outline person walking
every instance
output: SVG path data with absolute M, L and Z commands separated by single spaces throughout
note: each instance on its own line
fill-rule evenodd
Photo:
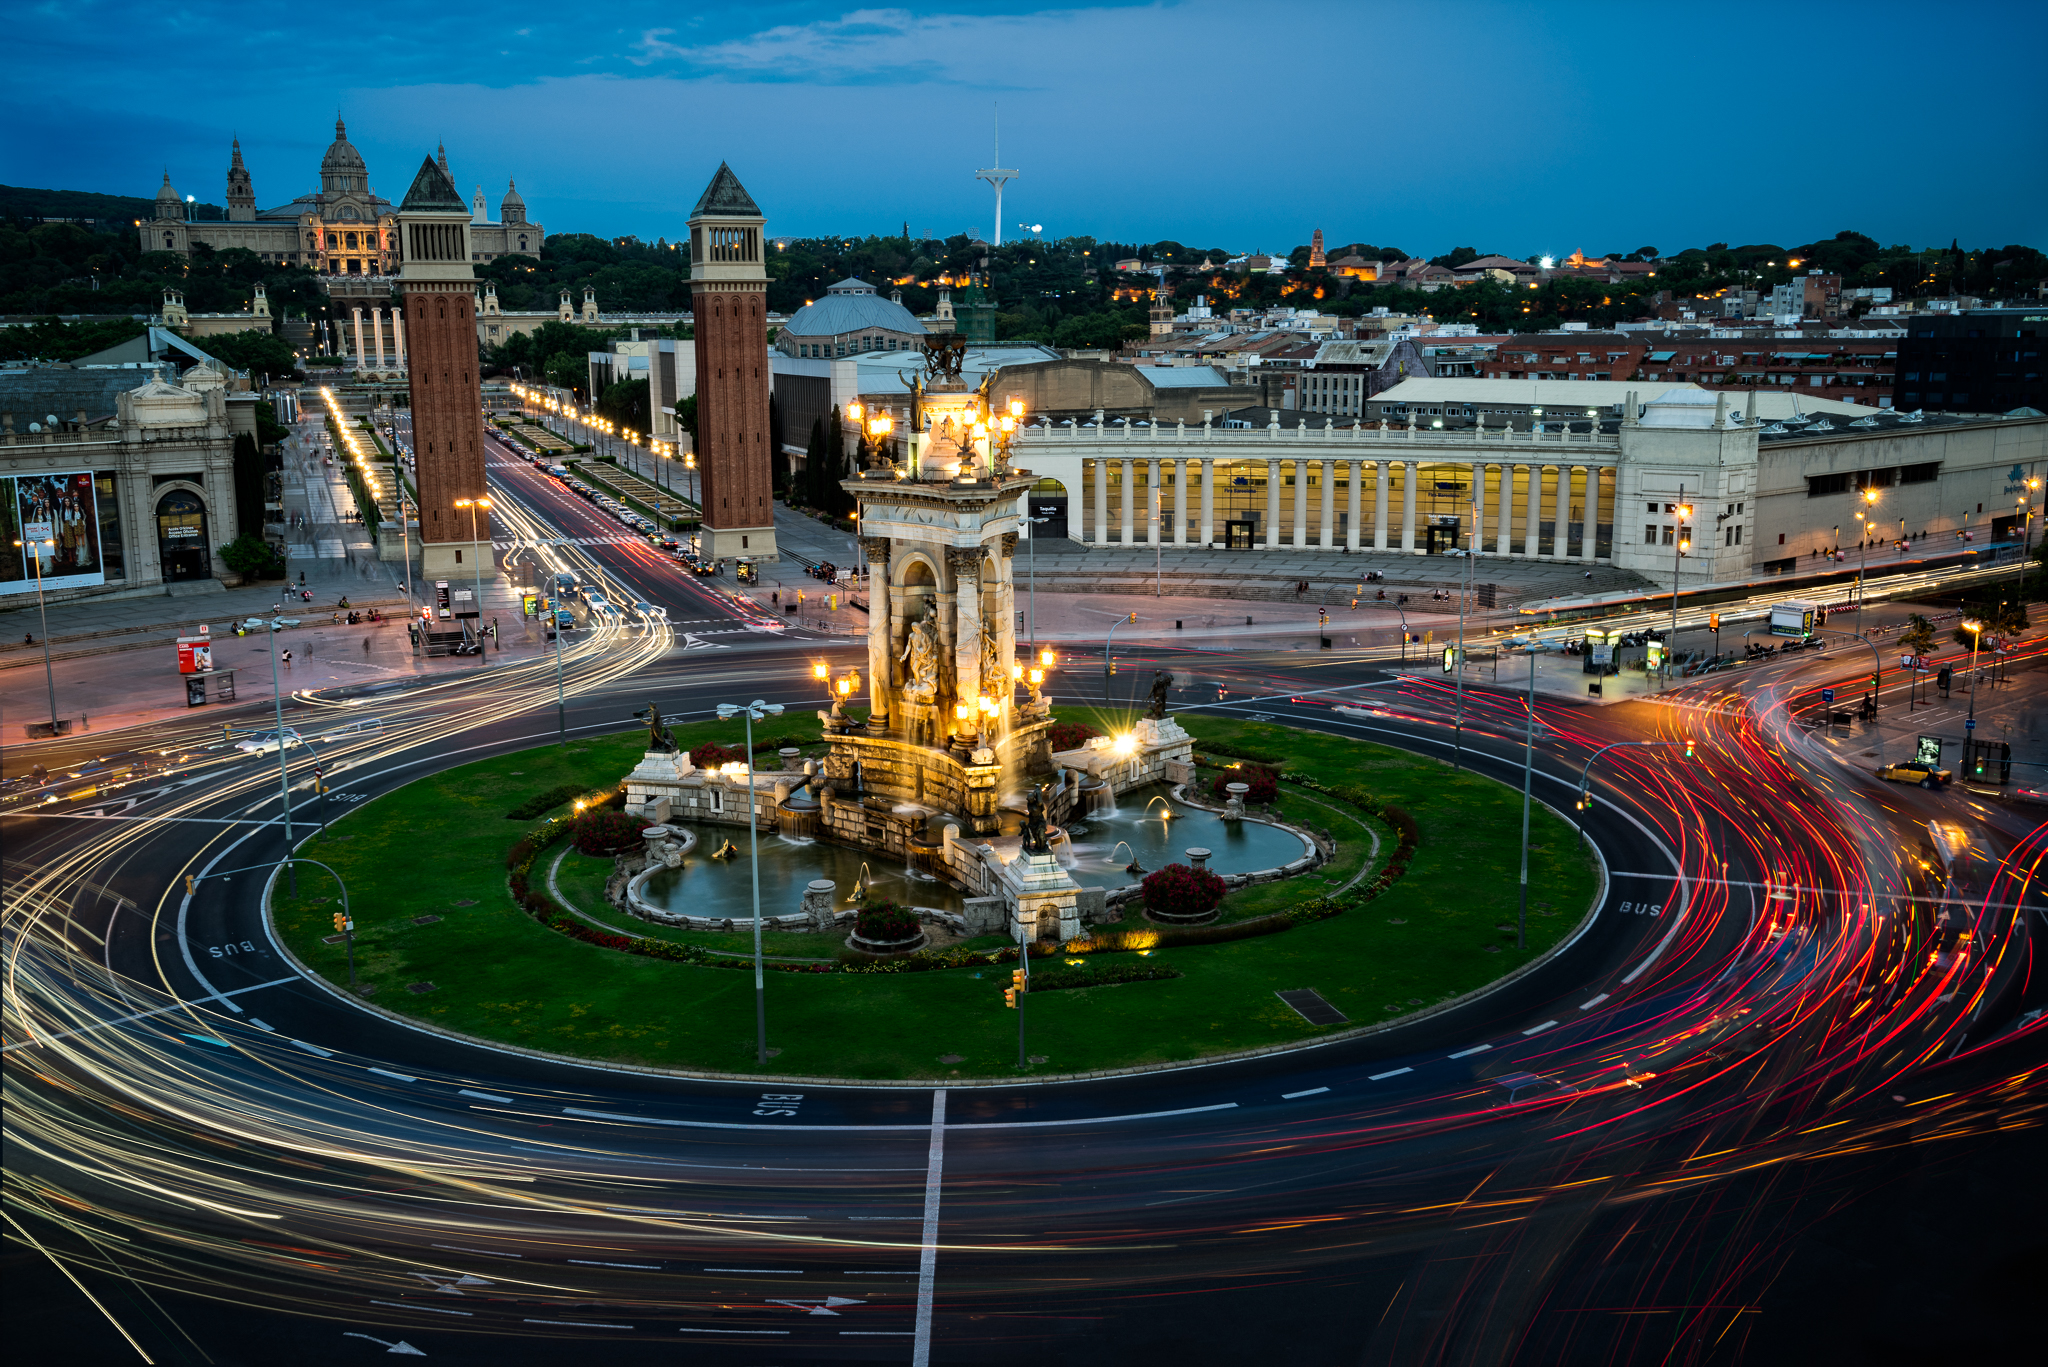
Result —
M 284 668 L 289 670 L 292 663 L 292 652 L 288 649 L 281 651 L 281 661 Z

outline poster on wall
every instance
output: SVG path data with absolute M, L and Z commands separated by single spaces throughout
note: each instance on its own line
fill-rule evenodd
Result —
M 93 473 L 86 471 L 3 477 L 0 481 L 0 547 L 0 595 L 35 591 L 38 585 L 48 590 L 98 586 L 106 581 Z

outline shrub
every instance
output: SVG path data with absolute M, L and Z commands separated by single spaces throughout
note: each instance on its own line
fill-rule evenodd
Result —
M 1277 798 L 1278 774 L 1276 770 L 1254 764 L 1247 764 L 1236 768 L 1224 770 L 1212 783 L 1212 792 L 1217 798 L 1228 799 L 1227 784 L 1241 782 L 1250 786 L 1245 798 L 1247 804 L 1263 806 L 1272 804 Z
M 615 811 L 603 810 L 579 817 L 574 824 L 573 837 L 577 849 L 584 854 L 597 856 L 618 854 L 634 848 L 640 843 L 645 823 L 639 818 Z
M 580 784 L 563 784 L 545 791 L 530 798 L 506 814 L 508 819 L 524 820 L 539 816 L 559 806 L 585 795 L 587 788 Z
M 1171 864 L 1143 878 L 1144 903 L 1152 910 L 1164 915 L 1189 918 L 1202 916 L 1214 911 L 1226 892 L 1224 880 L 1214 872 L 1181 864 Z
M 1202 741 L 1202 749 L 1209 753 L 1237 759 L 1250 760 L 1278 768 L 1285 763 L 1285 756 L 1236 744 L 1218 741 Z
M 1167 964 L 1126 961 L 1034 970 L 1030 978 L 1030 990 L 1037 992 L 1075 989 L 1119 983 L 1179 978 L 1183 976 L 1179 970 Z
M 876 943 L 882 943 L 912 939 L 919 933 L 919 921 L 916 913 L 911 909 L 889 902 L 865 903 L 856 915 L 855 930 L 859 938 Z
M 1064 721 L 1054 723 L 1049 734 L 1049 742 L 1051 750 L 1058 751 L 1078 749 L 1085 745 L 1087 741 L 1104 734 L 1082 722 Z
M 692 763 L 701 768 L 716 768 L 727 763 L 744 763 L 747 759 L 746 751 L 739 749 L 732 749 L 713 743 L 707 742 L 690 751 Z

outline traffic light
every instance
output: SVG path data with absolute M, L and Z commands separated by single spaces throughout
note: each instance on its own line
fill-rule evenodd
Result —
M 1128 622 L 1134 624 L 1137 620 L 1137 615 L 1135 611 L 1131 611 L 1128 616 Z
M 1022 994 L 1028 990 L 1028 981 L 1025 969 L 1020 967 L 1013 970 L 1011 992 L 1015 994 Z
M 1716 613 L 1710 613 L 1709 620 L 1710 630 L 1718 632 L 1720 628 L 1720 615 L 1717 611 Z
M 1017 990 L 1015 987 L 1005 988 L 1005 1004 L 1008 1009 L 1017 1009 Z
M 1108 674 L 1115 675 L 1117 672 L 1117 661 L 1113 658 L 1109 661 L 1108 670 Z
M 1688 738 L 1685 743 L 1685 758 L 1689 760 L 1694 757 L 1694 749 L 1695 743 L 1693 739 Z
M 194 875 L 188 873 L 185 877 L 186 889 L 186 894 L 188 897 L 196 895 L 196 880 Z
M 1590 808 L 1590 788 L 1582 788 L 1578 794 L 1577 809 L 1582 812 Z
M 348 920 L 345 914 L 341 912 L 337 912 L 332 915 L 332 921 L 336 932 L 346 932 L 349 928 Z

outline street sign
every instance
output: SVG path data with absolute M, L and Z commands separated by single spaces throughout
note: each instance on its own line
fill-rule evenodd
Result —
M 1824 703 L 1832 703 L 1834 700 L 1835 692 L 1833 688 L 1827 687 L 1821 688 L 1821 698 Z
M 1973 732 L 1976 725 L 1974 718 L 1968 718 L 1965 722 L 1965 726 L 1966 732 Z

